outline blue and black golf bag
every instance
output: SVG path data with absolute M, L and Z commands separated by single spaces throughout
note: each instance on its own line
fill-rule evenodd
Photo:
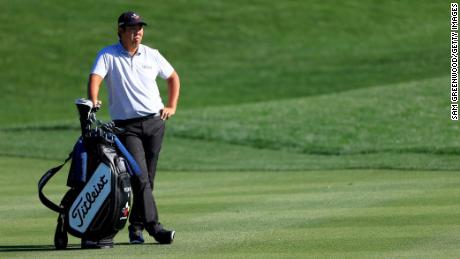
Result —
M 54 240 L 55 248 L 60 249 L 66 249 L 68 241 L 67 233 L 84 240 L 97 241 L 107 239 L 111 240 L 125 225 L 129 216 L 132 199 L 132 194 L 130 177 L 134 174 L 140 174 L 140 170 L 138 165 L 116 136 L 119 130 L 112 122 L 103 124 L 94 117 L 98 108 L 93 108 L 92 102 L 85 99 L 79 99 L 76 103 L 79 113 L 82 133 L 69 156 L 63 164 L 49 170 L 43 175 L 38 184 L 39 198 L 44 205 L 59 214 Z M 46 184 L 69 160 L 72 160 L 66 185 L 70 187 L 59 205 L 52 202 L 43 194 L 43 189 Z

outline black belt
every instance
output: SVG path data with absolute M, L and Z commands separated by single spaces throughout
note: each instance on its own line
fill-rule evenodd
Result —
M 143 122 L 143 121 L 157 117 L 161 116 L 160 115 L 160 113 L 156 113 L 152 114 L 145 116 L 134 118 L 123 120 L 116 120 L 112 121 L 114 122 L 116 126 L 120 126 L 127 125 L 133 123 Z

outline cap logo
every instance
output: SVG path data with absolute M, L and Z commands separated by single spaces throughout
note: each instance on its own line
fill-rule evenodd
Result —
M 123 13 L 118 19 L 118 26 L 121 26 L 139 24 L 146 25 L 146 24 L 139 15 L 133 12 L 125 12 L 127 13 Z

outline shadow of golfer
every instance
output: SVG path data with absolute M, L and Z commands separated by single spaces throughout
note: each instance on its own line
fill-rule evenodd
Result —
M 0 245 L 0 253 L 7 252 L 29 252 L 50 251 L 59 251 L 72 250 L 81 249 L 81 245 L 77 244 L 69 244 L 66 249 L 61 250 L 57 250 L 54 245 Z M 115 243 L 114 246 L 136 246 L 126 242 L 121 242 L 119 243 Z M 142 245 L 148 245 L 161 245 L 158 243 L 147 243 Z
M 132 244 L 128 242 L 121 242 L 113 244 L 116 246 L 129 246 L 133 247 L 140 246 L 155 245 L 159 245 L 161 245 L 159 246 L 163 245 L 155 242 L 148 242 L 141 244 Z
M 55 246 L 53 245 L 0 245 L 0 253 L 5 252 L 28 252 L 47 251 L 51 251 L 56 250 Z M 66 249 L 80 249 L 80 245 L 75 245 L 69 244 Z

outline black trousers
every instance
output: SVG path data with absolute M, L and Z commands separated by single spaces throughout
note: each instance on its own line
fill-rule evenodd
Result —
M 153 192 L 157 164 L 165 131 L 165 122 L 158 116 L 148 116 L 144 117 L 119 121 L 114 121 L 116 126 L 124 129 L 124 132 L 118 136 L 127 149 L 132 155 L 141 168 L 142 176 L 133 176 L 131 180 L 133 192 L 133 203 L 129 220 L 130 224 L 137 229 L 145 229 L 149 230 L 159 223 L 158 212 Z

